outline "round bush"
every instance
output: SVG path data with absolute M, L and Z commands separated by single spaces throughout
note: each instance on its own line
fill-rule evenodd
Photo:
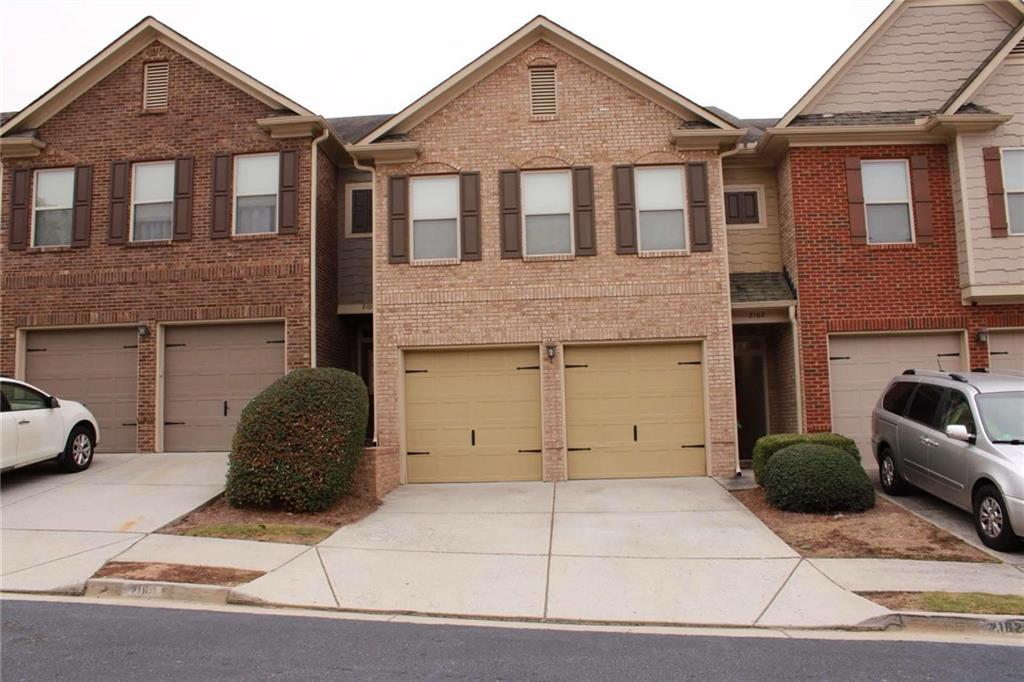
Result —
M 368 415 L 367 391 L 362 380 L 351 372 L 331 368 L 298 369 L 279 379 L 250 401 L 242 412 L 230 455 L 225 495 L 232 506 L 279 507 L 298 512 L 319 511 L 327 508 L 350 489 L 353 473 L 362 453 Z
M 861 465 L 846 452 L 831 446 L 805 443 L 790 446 L 775 453 L 764 471 L 763 482 L 769 503 L 781 510 L 798 512 L 832 512 L 843 511 L 862 512 L 875 506 L 875 493 L 873 485 Z
M 822 433 L 788 433 L 767 435 L 758 439 L 753 450 L 753 470 L 756 482 L 761 484 L 765 468 L 768 462 L 774 454 L 783 449 L 799 443 L 810 443 L 833 446 L 849 454 L 859 465 L 860 461 L 860 454 L 855 442 L 851 439 L 839 434 L 824 432 Z

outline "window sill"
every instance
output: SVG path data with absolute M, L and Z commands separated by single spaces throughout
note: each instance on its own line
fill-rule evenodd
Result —
M 410 261 L 410 265 L 416 267 L 445 266 L 459 265 L 462 261 L 457 258 L 452 258 L 450 259 L 413 260 Z
M 359 239 L 368 238 L 372 237 L 372 233 L 369 232 L 365 233 L 346 233 L 344 236 L 349 239 Z
M 915 242 L 905 242 L 883 243 L 874 243 L 868 242 L 867 246 L 873 249 L 890 250 L 913 249 L 918 248 L 919 244 Z
M 687 256 L 691 253 L 687 250 L 683 249 L 681 250 L 671 250 L 649 251 L 639 251 L 637 255 L 641 258 L 652 258 L 675 257 Z
M 538 262 L 561 261 L 575 260 L 575 254 L 544 254 L 542 255 L 524 255 L 522 259 L 527 262 Z
M 164 108 L 145 109 L 141 110 L 140 114 L 144 116 L 155 115 L 162 115 L 168 113 L 168 107 L 162 107 Z
M 272 232 L 248 233 L 242 234 L 231 234 L 231 240 L 247 241 L 251 240 L 272 239 L 278 237 L 278 232 Z
M 549 114 L 545 115 L 530 115 L 530 122 L 542 122 L 555 121 L 559 120 L 558 114 Z
M 25 248 L 25 253 L 50 253 L 69 252 L 75 249 L 70 245 L 52 245 L 48 246 L 36 246 Z
M 130 248 L 166 247 L 172 245 L 172 239 L 163 239 L 161 240 L 153 240 L 131 241 L 126 242 L 126 246 Z
M 726 224 L 727 229 L 732 230 L 761 230 L 767 228 L 767 223 L 752 223 L 750 224 Z

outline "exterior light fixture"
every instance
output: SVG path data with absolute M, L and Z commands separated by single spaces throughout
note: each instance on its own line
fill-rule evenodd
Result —
M 553 345 L 546 345 L 546 352 L 548 359 L 554 359 L 556 352 L 556 347 Z
M 150 331 L 148 327 L 145 323 L 141 323 L 137 325 L 137 331 L 140 338 L 145 338 L 150 336 Z
M 978 331 L 976 337 L 978 343 L 987 344 L 989 336 L 989 328 L 982 326 Z

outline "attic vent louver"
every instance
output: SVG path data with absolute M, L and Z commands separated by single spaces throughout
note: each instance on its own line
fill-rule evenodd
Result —
M 169 90 L 169 64 L 165 62 L 151 62 L 144 65 L 143 102 L 143 110 L 155 110 L 164 109 L 168 106 Z
M 1024 56 L 1024 40 L 1020 40 L 1011 50 L 1009 54 L 1013 56 Z
M 544 116 L 557 114 L 555 66 L 537 66 L 529 68 L 531 104 L 531 116 Z

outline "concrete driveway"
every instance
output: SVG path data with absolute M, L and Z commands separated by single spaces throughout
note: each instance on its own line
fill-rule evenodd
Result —
M 223 490 L 227 453 L 159 454 L 98 454 L 91 468 L 79 474 L 63 474 L 50 462 L 5 474 L 0 480 L 0 526 L 2 530 L 2 560 L 0 566 L 0 589 L 14 591 L 81 592 L 85 581 L 110 558 L 129 548 L 141 538 L 216 496 Z
M 712 478 L 549 482 L 545 483 L 405 485 L 389 495 L 378 512 L 333 534 L 325 541 L 263 577 L 234 590 L 232 599 L 280 604 L 436 614 L 582 621 L 751 625 L 851 625 L 886 611 L 840 588 L 794 552 Z

